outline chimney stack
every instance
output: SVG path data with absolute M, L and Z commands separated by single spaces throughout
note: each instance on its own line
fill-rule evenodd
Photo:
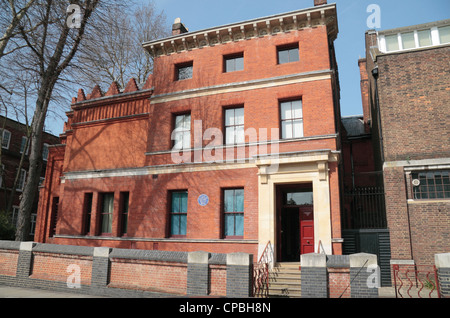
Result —
M 182 22 L 181 24 L 181 20 L 180 18 L 176 18 L 172 27 L 172 35 L 178 35 L 183 33 L 187 33 L 188 31 L 188 30 Z
M 326 5 L 327 4 L 327 0 L 314 0 L 314 6 Z

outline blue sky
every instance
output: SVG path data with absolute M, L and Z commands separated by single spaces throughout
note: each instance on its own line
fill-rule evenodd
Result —
M 338 38 L 335 43 L 341 83 L 341 114 L 345 116 L 362 114 L 361 97 L 359 87 L 359 72 L 357 62 L 360 57 L 365 57 L 364 34 L 367 29 L 367 19 L 372 12 L 367 13 L 367 7 L 371 4 L 377 4 L 381 10 L 381 30 L 436 21 L 450 18 L 450 0 L 338 0 L 332 1 L 328 0 L 328 3 L 336 3 L 338 15 L 339 33 Z M 284 0 L 280 1 L 266 0 L 191 0 L 187 1 L 175 0 L 154 0 L 159 10 L 164 10 L 170 28 L 175 18 L 180 17 L 182 21 L 190 31 L 194 31 L 237 22 L 306 8 L 313 7 L 314 0 Z

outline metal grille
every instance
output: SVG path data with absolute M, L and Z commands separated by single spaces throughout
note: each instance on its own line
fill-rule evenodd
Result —
M 344 193 L 344 206 L 343 225 L 345 229 L 365 229 L 386 228 L 387 224 L 386 219 L 384 189 L 383 187 L 359 187 Z

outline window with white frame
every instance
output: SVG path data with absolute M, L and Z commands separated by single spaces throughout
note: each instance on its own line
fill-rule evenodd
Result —
M 391 52 L 414 49 L 450 43 L 450 26 L 445 26 L 441 27 L 436 27 L 420 29 L 405 32 L 383 35 L 380 36 L 380 50 L 384 52 Z
M 281 129 L 282 139 L 299 138 L 304 136 L 303 125 L 302 100 L 293 100 L 280 103 L 281 120 Z
M 0 129 L 0 130 L 2 133 L 2 148 L 7 149 L 9 149 L 10 142 L 11 136 L 11 132 L 7 130 L 4 130 Z
M 172 135 L 172 140 L 174 140 L 173 149 L 186 149 L 190 148 L 191 144 L 191 118 L 190 114 L 183 114 L 181 115 L 176 115 L 175 118 L 174 129 Z
M 244 125 L 244 110 L 243 106 L 238 108 L 225 109 L 225 144 L 239 144 L 245 142 Z
M 14 206 L 12 207 L 11 224 L 16 227 L 17 225 L 18 216 L 19 210 L 19 206 Z

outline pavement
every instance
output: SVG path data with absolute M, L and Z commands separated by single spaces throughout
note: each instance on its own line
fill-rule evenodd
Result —
M 104 298 L 106 297 L 89 295 L 74 293 L 69 293 L 39 289 L 23 288 L 8 286 L 4 285 L 0 285 L 0 298 Z

